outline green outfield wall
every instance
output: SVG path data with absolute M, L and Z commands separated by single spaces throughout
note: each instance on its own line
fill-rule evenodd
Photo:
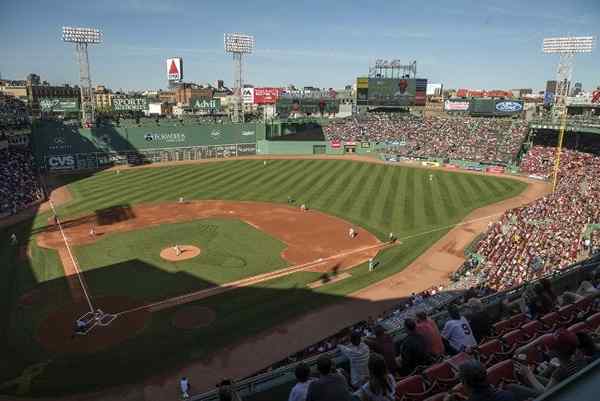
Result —
M 124 164 L 139 164 L 251 155 L 256 154 L 257 131 L 260 138 L 265 136 L 263 124 L 183 124 L 177 122 L 162 122 L 158 125 L 144 125 L 133 127 L 119 127 L 111 125 L 88 129 L 83 129 L 56 122 L 43 121 L 35 124 L 32 130 L 33 139 L 32 144 L 35 157 L 41 167 L 50 171 L 66 171 L 104 168 L 108 166 Z

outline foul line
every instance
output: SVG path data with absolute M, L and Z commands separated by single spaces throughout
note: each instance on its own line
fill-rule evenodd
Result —
M 79 281 L 85 297 L 91 312 L 94 312 L 94 308 L 90 298 L 80 270 L 78 264 L 75 257 L 72 252 L 66 236 L 65 235 L 59 218 L 57 214 L 53 202 L 49 196 L 49 203 L 64 241 L 67 251 L 73 264 Z
M 337 254 L 327 257 L 267 273 L 250 277 L 194 292 L 185 294 L 148 304 L 122 311 L 114 314 L 118 316 L 147 309 L 155 309 L 159 310 L 168 308 L 158 308 L 172 303 L 175 306 L 188 302 L 181 302 L 190 299 L 189 302 L 202 299 L 238 288 L 242 288 L 248 286 L 284 276 L 324 263 L 343 257 L 358 253 L 390 246 L 390 243 L 379 243 L 379 244 L 368 246 Z M 197 299 L 193 298 L 200 297 Z
M 381 243 L 376 245 L 359 248 L 324 258 L 278 270 L 251 277 L 186 294 L 144 305 L 116 313 L 114 314 L 118 316 L 147 309 L 154 309 L 159 310 L 202 299 L 235 289 L 245 287 L 298 272 L 323 263 L 353 254 L 379 248 L 389 247 L 391 243 Z M 440 227 L 404 237 L 399 239 L 400 242 L 425 235 L 466 225 L 494 217 L 503 215 L 505 212 L 500 212 L 474 219 Z

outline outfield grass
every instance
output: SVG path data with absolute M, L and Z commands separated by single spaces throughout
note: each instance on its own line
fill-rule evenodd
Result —
M 280 255 L 286 247 L 284 243 L 262 232 L 239 220 L 204 219 L 185 223 L 168 224 L 126 232 L 116 233 L 103 237 L 91 244 L 74 247 L 75 252 L 89 288 L 94 296 L 124 295 L 140 300 L 159 300 L 260 274 L 282 268 L 288 265 Z M 169 262 L 159 256 L 159 251 L 174 244 L 194 245 L 201 249 L 201 254 L 195 258 L 176 262 Z
M 379 255 L 380 268 L 371 274 L 364 265 L 353 269 L 352 278 L 308 291 L 306 284 L 317 279 L 319 273 L 298 273 L 199 301 L 217 311 L 217 320 L 209 327 L 193 331 L 175 330 L 170 323 L 174 310 L 168 310 L 154 314 L 147 330 L 137 337 L 99 354 L 65 358 L 45 353 L 32 338 L 36 325 L 51 306 L 55 306 L 68 299 L 68 290 L 60 278 L 61 266 L 54 252 L 35 249 L 30 263 L 15 260 L 15 250 L 6 246 L 9 230 L 0 235 L 0 255 L 10 264 L 2 273 L 1 307 L 9 318 L 2 322 L 3 333 L 14 352 L 9 354 L 7 367 L 0 371 L 0 381 L 20 374 L 24 366 L 42 360 L 52 360 L 44 372 L 32 380 L 29 392 L 36 395 L 66 393 L 100 388 L 110 385 L 129 382 L 196 358 L 310 310 L 339 301 L 343 296 L 400 271 L 447 232 L 450 226 L 460 221 L 473 209 L 517 195 L 527 186 L 519 181 L 488 176 L 336 160 L 270 160 L 266 167 L 261 160 L 242 160 L 190 165 L 103 172 L 73 182 L 69 186 L 74 199 L 58 209 L 62 217 L 74 217 L 113 206 L 170 201 L 176 201 L 181 195 L 187 199 L 212 199 L 247 200 L 285 203 L 289 195 L 312 208 L 349 220 L 384 239 L 393 231 L 403 242 Z M 119 241 L 131 241 L 129 254 L 121 253 L 95 258 L 106 249 L 117 249 L 102 241 L 76 250 L 83 269 L 101 273 L 101 267 L 137 258 L 148 265 L 161 266 L 134 241 L 146 241 L 124 235 Z M 39 308 L 17 311 L 15 299 L 38 282 L 44 282 L 58 293 L 53 303 Z M 19 233 L 26 237 L 27 229 L 38 228 L 46 224 L 46 214 L 20 227 Z M 213 280 L 228 280 L 228 277 L 212 277 Z M 168 235 L 180 235 L 174 228 Z M 157 234 L 156 241 L 161 240 L 163 234 Z M 116 287 L 130 283 L 125 280 Z

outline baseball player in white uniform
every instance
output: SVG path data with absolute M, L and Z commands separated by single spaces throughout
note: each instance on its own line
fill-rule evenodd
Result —
M 174 248 L 176 255 L 176 256 L 180 256 L 182 252 L 179 246 L 180 245 L 175 245 Z
M 356 233 L 353 227 L 351 227 L 348 232 L 348 234 L 351 239 L 355 237 Z

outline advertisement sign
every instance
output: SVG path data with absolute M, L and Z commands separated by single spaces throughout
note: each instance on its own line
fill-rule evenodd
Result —
M 444 110 L 449 111 L 468 111 L 469 109 L 469 102 L 467 101 L 456 101 L 446 100 L 444 103 Z
M 333 148 L 341 148 L 341 141 L 337 140 L 332 140 L 330 143 L 330 147 Z
M 299 113 L 316 115 L 320 113 L 327 114 L 334 114 L 339 112 L 339 102 L 333 99 L 313 98 L 299 98 L 281 97 L 277 100 L 276 107 L 277 113 L 279 113 L 281 117 L 285 117 L 292 113 Z
M 148 110 L 148 102 L 147 98 L 122 98 L 114 97 L 112 103 L 114 111 L 143 111 Z
M 254 102 L 254 88 L 243 88 L 242 91 L 242 99 L 244 104 L 253 104 Z
M 361 142 L 361 148 L 370 148 L 370 143 L 368 142 Z
M 263 87 L 265 88 L 254 88 L 254 104 L 262 105 L 267 104 L 275 104 L 281 93 L 281 88 Z
M 55 112 L 59 113 L 70 112 L 78 112 L 79 110 L 78 99 L 72 98 L 42 98 L 38 101 L 42 112 Z
M 497 174 L 504 173 L 505 170 L 504 167 L 498 166 L 491 166 L 486 168 L 486 172 L 495 173 L 499 173 Z
M 600 103 L 600 90 L 595 90 L 592 95 L 591 103 Z
M 412 79 L 376 78 L 368 78 L 368 101 L 369 105 L 382 106 L 409 106 L 414 104 L 416 91 L 416 80 Z
M 522 111 L 523 109 L 523 103 L 520 101 L 498 101 L 495 106 L 495 108 L 496 112 L 504 114 L 505 113 L 517 113 Z
M 182 58 L 176 57 L 178 58 L 168 58 L 166 62 L 167 72 L 167 76 L 168 80 L 173 81 L 181 81 L 183 78 L 183 63 Z
M 469 112 L 473 115 L 486 115 L 491 116 L 495 114 L 495 99 L 490 99 L 472 98 L 470 101 Z
M 55 156 L 51 156 L 47 158 L 48 169 L 52 171 L 65 170 L 71 170 L 75 168 L 75 159 L 73 155 L 57 155 Z
M 216 98 L 208 100 L 203 98 L 193 98 L 190 102 L 190 107 L 195 111 L 197 110 L 202 111 L 215 112 L 221 110 L 221 106 L 220 99 Z

